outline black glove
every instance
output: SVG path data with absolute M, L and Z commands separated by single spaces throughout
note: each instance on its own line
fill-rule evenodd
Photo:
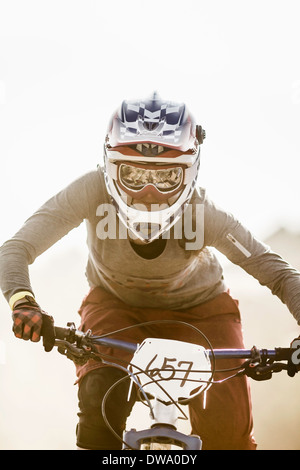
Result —
M 23 301 L 17 304 L 12 313 L 13 323 L 13 331 L 16 337 L 26 340 L 30 340 L 34 342 L 38 342 L 42 335 L 43 339 L 43 345 L 46 352 L 50 352 L 54 345 L 55 339 L 54 322 L 53 317 L 42 311 L 39 305 L 32 299 L 26 297 Z

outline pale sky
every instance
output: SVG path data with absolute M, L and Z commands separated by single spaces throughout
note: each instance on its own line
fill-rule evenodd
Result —
M 259 238 L 264 238 L 281 226 L 300 233 L 300 141 L 299 137 L 300 111 L 300 4 L 299 0 L 210 0 L 42 0 L 0 0 L 0 186 L 1 216 L 0 245 L 17 231 L 26 218 L 49 198 L 79 176 L 101 164 L 103 143 L 109 118 L 123 100 L 148 96 L 155 90 L 165 99 L 185 102 L 208 135 L 202 149 L 199 183 L 215 202 L 234 214 Z M 2 329 L 0 340 L 0 448 L 67 448 L 75 443 L 76 401 L 73 372 L 57 354 L 42 354 L 41 345 L 24 344 L 13 337 L 7 303 L 0 298 Z M 62 263 L 59 270 L 56 263 L 67 249 L 85 250 L 85 232 L 83 226 L 63 239 L 57 252 L 50 250 L 33 267 L 33 279 L 44 309 L 56 314 L 61 327 L 85 293 L 84 274 L 85 257 Z M 280 432 L 290 440 L 291 424 L 295 408 L 291 404 L 290 412 L 270 424 L 272 440 L 276 422 Z M 260 334 L 270 331 L 268 319 Z M 282 327 L 274 328 L 270 333 L 281 333 Z M 62 418 L 58 435 L 57 414 Z M 281 405 L 285 395 L 278 395 Z M 265 414 L 261 426 L 265 428 Z M 38 395 L 41 399 L 32 401 Z
M 78 1 L 71 0 L 29 1 L 0 1 L 0 141 L 1 171 L 0 180 L 2 225 L 0 243 L 14 233 L 25 219 L 49 197 L 102 160 L 102 146 L 109 117 L 123 99 L 147 96 L 156 89 L 163 98 L 185 102 L 208 134 L 202 149 L 202 161 L 199 182 L 216 202 L 239 217 L 258 237 L 263 237 L 279 225 L 287 224 L 291 229 L 299 230 L 299 168 L 300 146 L 299 135 L 300 113 L 299 2 L 291 0 L 285 2 L 266 0 L 249 2 L 234 0 L 205 2 L 201 0 L 171 0 L 144 2 L 140 0 Z

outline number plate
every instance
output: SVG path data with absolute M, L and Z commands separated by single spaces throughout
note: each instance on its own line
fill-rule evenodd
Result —
M 145 391 L 155 397 L 165 401 L 170 401 L 168 394 L 175 400 L 191 398 L 201 393 L 206 386 L 211 377 L 211 365 L 207 351 L 201 346 L 190 343 L 173 340 L 169 340 L 158 338 L 148 338 L 142 342 L 136 351 L 131 362 L 130 369 L 135 375 Z

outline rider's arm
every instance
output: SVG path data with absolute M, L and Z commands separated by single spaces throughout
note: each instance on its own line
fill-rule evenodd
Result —
M 278 254 L 274 252 L 266 245 L 254 237 L 252 233 L 231 214 L 221 209 L 214 204 L 209 199 L 205 198 L 204 217 L 205 244 L 214 247 L 228 258 L 232 262 L 240 266 L 248 273 L 258 280 L 261 285 L 266 286 L 271 290 L 273 294 L 279 297 L 286 305 L 297 321 L 300 325 L 300 273 L 295 269 Z
M 49 200 L 32 215 L 12 238 L 4 243 L 0 250 L 0 286 L 5 297 L 13 309 L 13 302 L 19 300 L 28 295 L 34 296 L 34 292 L 31 286 L 28 271 L 28 265 L 32 264 L 36 258 L 70 231 L 81 224 L 84 219 L 89 217 L 90 213 L 94 210 L 94 203 L 101 194 L 101 179 L 98 171 L 93 171 L 79 178 Z

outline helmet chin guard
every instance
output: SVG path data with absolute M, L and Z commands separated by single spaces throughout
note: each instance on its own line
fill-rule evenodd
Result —
M 104 172 L 107 189 L 115 206 L 119 219 L 127 229 L 131 238 L 139 240 L 144 243 L 150 243 L 164 234 L 180 219 L 192 196 L 198 174 L 200 162 L 200 145 L 206 135 L 201 126 L 197 126 L 192 116 L 187 109 L 185 105 L 162 100 L 155 94 L 150 99 L 139 101 L 124 101 L 118 111 L 113 115 L 108 130 L 104 147 Z M 145 202 L 142 195 L 152 193 L 151 204 Z

